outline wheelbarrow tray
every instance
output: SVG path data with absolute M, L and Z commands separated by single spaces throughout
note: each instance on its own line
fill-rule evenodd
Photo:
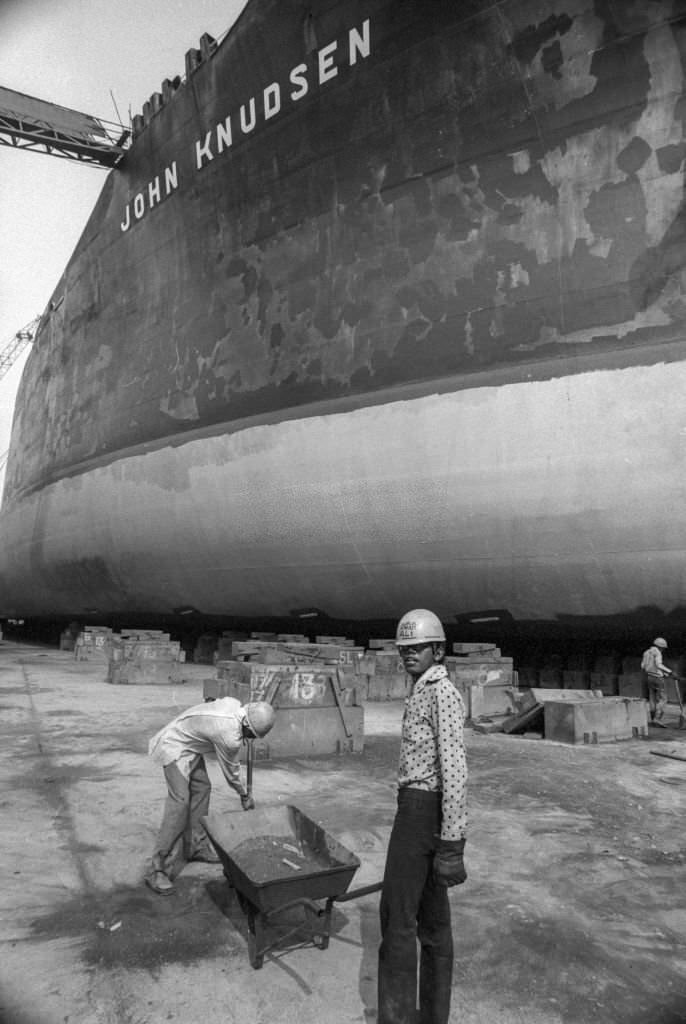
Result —
M 360 863 L 358 858 L 296 807 L 292 804 L 221 815 L 211 813 L 202 820 L 211 841 L 221 860 L 225 875 L 235 890 L 259 912 L 265 914 L 291 903 L 334 898 L 345 893 Z M 307 867 L 286 877 L 281 876 L 266 879 L 247 866 L 244 843 L 275 835 L 291 838 L 294 844 L 317 860 L 317 868 Z M 241 864 L 232 853 L 240 845 L 242 849 Z

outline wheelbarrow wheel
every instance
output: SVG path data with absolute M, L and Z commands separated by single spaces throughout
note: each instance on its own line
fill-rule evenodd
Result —
M 329 937 L 331 918 L 331 905 L 327 902 L 326 908 L 315 910 L 312 906 L 306 905 L 305 910 L 311 933 L 312 941 L 315 947 L 321 950 L 326 950 L 329 945 Z

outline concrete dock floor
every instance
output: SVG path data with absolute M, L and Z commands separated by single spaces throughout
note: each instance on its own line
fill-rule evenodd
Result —
M 71 653 L 7 642 L 0 644 L 1 772 L 2 778 L 0 1024 L 275 1024 L 346 1024 L 375 1021 L 378 894 L 335 908 L 329 949 L 277 947 L 256 971 L 248 964 L 246 919 L 217 865 L 189 864 L 177 880 L 178 894 L 162 899 L 141 882 L 166 796 L 162 773 L 147 757 L 147 738 L 179 710 L 202 700 L 203 666 L 188 666 L 189 680 L 178 686 L 108 686 L 103 664 L 75 661 Z M 456 957 L 451 1023 L 469 1024 L 678 1024 L 686 1021 L 686 762 L 653 755 L 652 750 L 686 752 L 686 730 L 651 730 L 650 739 L 583 747 L 467 731 L 470 825 L 466 854 L 469 881 L 451 891 Z M 380 879 L 394 808 L 401 703 L 366 705 L 364 754 L 257 763 L 254 793 L 259 804 L 293 803 L 358 855 L 362 863 L 352 883 L 355 888 Z M 214 812 L 242 815 L 238 801 L 210 761 Z

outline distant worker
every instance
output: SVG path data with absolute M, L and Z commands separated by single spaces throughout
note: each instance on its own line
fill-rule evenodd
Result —
M 240 797 L 243 810 L 252 810 L 256 805 L 241 781 L 238 757 L 241 745 L 246 740 L 265 736 L 273 727 L 275 716 L 274 708 L 266 702 L 252 702 L 243 706 L 234 698 L 227 697 L 190 707 L 167 724 L 149 742 L 149 753 L 155 763 L 163 767 L 168 793 L 150 870 L 145 880 L 147 885 L 161 896 L 175 892 L 171 874 L 177 844 L 181 839 L 186 847 L 187 859 L 215 863 L 219 860 L 201 823 L 202 817 L 208 814 L 211 786 L 205 763 L 205 754 L 215 753 L 222 772 L 228 784 Z
M 464 710 L 462 699 L 444 667 L 445 635 L 441 621 L 427 609 L 416 609 L 403 616 L 397 626 L 396 643 L 406 672 L 413 678 L 412 689 L 406 702 L 401 732 L 397 810 L 388 846 L 380 905 L 381 941 L 378 958 L 378 1024 L 447 1024 L 449 1018 L 453 967 L 453 943 L 448 888 L 467 880 L 463 859 L 466 831 L 466 797 L 467 767 L 463 740 Z M 417 938 L 420 944 L 419 975 L 419 1018 L 416 1014 L 417 980 Z
M 651 721 L 660 721 L 663 717 L 666 704 L 666 688 L 665 677 L 672 675 L 672 671 L 662 663 L 662 651 L 667 649 L 668 645 L 666 640 L 661 637 L 657 637 L 649 648 L 643 653 L 641 667 L 645 674 L 648 690 L 649 707 Z

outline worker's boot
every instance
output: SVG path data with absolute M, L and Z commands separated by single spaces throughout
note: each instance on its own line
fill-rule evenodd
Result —
M 155 892 L 160 895 L 169 895 L 174 893 L 175 888 L 171 880 L 165 870 L 165 859 L 159 852 L 153 856 L 151 864 L 151 869 L 145 878 L 146 884 Z

